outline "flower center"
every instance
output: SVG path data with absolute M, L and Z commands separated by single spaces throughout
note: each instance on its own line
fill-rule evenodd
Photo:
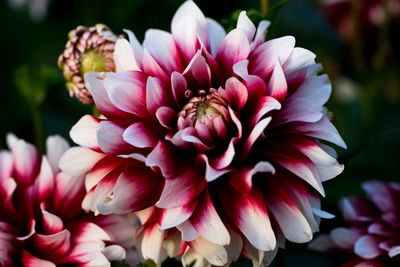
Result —
M 82 75 L 90 71 L 100 72 L 104 72 L 108 70 L 107 65 L 107 59 L 103 53 L 99 51 L 93 50 L 89 50 L 84 52 L 80 59 L 81 71 Z

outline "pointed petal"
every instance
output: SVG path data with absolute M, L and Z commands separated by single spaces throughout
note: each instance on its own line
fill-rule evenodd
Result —
M 124 141 L 136 147 L 141 148 L 153 148 L 157 145 L 157 140 L 152 131 L 147 124 L 140 122 L 136 122 L 129 126 L 124 132 L 122 136 Z
M 222 266 L 228 263 L 228 255 L 226 249 L 222 246 L 212 243 L 208 241 L 204 238 L 200 236 L 199 237 L 189 243 L 189 245 L 195 252 L 199 254 L 205 258 L 212 264 L 218 266 Z
M 61 157 L 68 149 L 70 147 L 68 143 L 65 139 L 58 135 L 53 135 L 55 136 L 49 136 L 46 140 L 46 150 L 47 158 L 54 174 L 60 171 L 58 165 L 59 162 Z
M 225 86 L 225 90 L 229 103 L 233 109 L 239 112 L 246 104 L 248 98 L 248 94 L 247 89 L 237 78 L 233 77 L 230 77 L 226 82 Z
M 114 63 L 116 68 L 116 72 L 122 72 L 126 71 L 137 70 L 139 71 L 140 69 L 136 62 L 133 50 L 131 45 L 126 39 L 122 38 L 118 38 L 115 44 L 114 53 Z
M 279 57 L 275 57 L 275 65 L 270 79 L 267 86 L 268 94 L 269 95 L 275 98 L 279 101 L 282 102 L 285 98 L 287 94 L 288 85 L 280 62 Z
M 20 139 L 16 143 L 13 147 L 12 152 L 14 160 L 14 172 L 16 183 L 26 186 L 31 184 L 36 176 L 40 166 L 40 159 L 36 149 L 33 145 L 26 142 Z
M 104 157 L 104 154 L 96 152 L 86 148 L 80 147 L 72 147 L 64 153 L 59 162 L 59 168 L 64 172 L 71 175 L 76 176 L 83 175 L 87 173 L 94 165 L 99 160 Z

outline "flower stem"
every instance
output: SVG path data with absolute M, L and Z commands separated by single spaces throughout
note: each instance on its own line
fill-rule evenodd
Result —
M 260 0 L 261 12 L 264 17 L 267 14 L 269 5 L 269 0 Z

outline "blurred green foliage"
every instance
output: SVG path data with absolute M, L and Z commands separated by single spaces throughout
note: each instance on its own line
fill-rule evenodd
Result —
M 346 195 L 361 195 L 360 184 L 364 181 L 374 179 L 393 181 L 400 181 L 399 155 L 400 147 L 400 58 L 396 47 L 400 35 L 397 28 L 387 24 L 387 36 L 379 36 L 391 55 L 388 60 L 379 58 L 377 65 L 366 59 L 360 67 L 346 43 L 341 40 L 337 33 L 328 23 L 323 16 L 322 10 L 318 0 L 292 0 L 290 1 L 270 1 L 270 12 L 266 15 L 273 23 L 270 28 L 268 38 L 286 35 L 296 36 L 296 45 L 313 51 L 317 56 L 316 60 L 324 65 L 324 70 L 331 78 L 333 85 L 333 94 L 327 106 L 333 115 L 333 121 L 348 146 L 348 150 L 338 149 L 339 158 L 345 163 L 345 170 L 342 175 L 325 183 L 327 197 L 323 201 L 323 209 L 338 215 L 337 200 Z M 64 49 L 68 32 L 78 25 L 92 26 L 99 22 L 107 25 L 118 35 L 125 28 L 133 30 L 141 41 L 147 28 L 169 29 L 172 16 L 183 0 L 156 0 L 152 1 L 140 0 L 114 0 L 59 1 L 51 0 L 48 15 L 41 23 L 32 21 L 26 9 L 12 10 L 4 0 L 0 4 L 1 41 L 0 46 L 2 53 L 0 120 L 0 147 L 5 148 L 5 136 L 7 132 L 12 132 L 30 142 L 42 144 L 46 135 L 60 134 L 68 139 L 69 128 L 83 115 L 92 112 L 92 107 L 83 105 L 77 100 L 69 97 L 61 72 L 57 68 L 57 59 Z M 200 0 L 196 2 L 206 15 L 220 21 L 228 29 L 233 27 L 240 10 L 249 10 L 249 17 L 256 23 L 265 17 L 260 13 L 260 1 L 233 0 L 229 1 Z M 273 266 L 297 266 L 299 262 L 307 262 L 307 266 L 338 266 L 341 261 L 341 257 L 317 254 L 306 250 L 304 245 L 288 244 L 285 252 L 279 255 Z M 322 220 L 321 231 L 328 231 L 341 221 L 340 216 L 332 220 Z M 38 133 L 33 124 L 35 112 L 39 112 L 43 127 L 43 133 Z M 248 261 L 241 260 L 233 266 L 251 266 Z M 168 260 L 164 266 L 181 266 L 176 261 Z M 125 266 L 123 262 L 112 266 Z M 347 81 L 347 87 L 343 85 L 343 81 Z

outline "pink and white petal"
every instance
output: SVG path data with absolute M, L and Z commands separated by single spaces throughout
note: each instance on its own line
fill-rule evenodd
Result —
M 0 152 L 0 181 L 4 179 L 6 179 L 12 177 L 13 173 L 13 158 L 12 154 L 9 151 L 3 150 L 1 151 Z
M 180 206 L 172 208 L 165 209 L 163 210 L 163 214 L 160 221 L 161 226 L 160 227 L 161 230 L 165 230 L 170 228 L 175 227 L 180 224 L 187 220 L 192 215 L 194 210 L 196 207 L 197 203 L 197 199 L 195 199 L 195 200 L 188 204 L 183 206 Z
M 393 212 L 397 210 L 397 203 L 396 193 L 392 190 L 390 186 L 380 181 L 370 181 L 368 182 L 364 182 L 362 185 L 363 190 L 366 192 L 375 204 L 375 206 L 379 208 L 383 213 L 389 212 Z
M 146 89 L 146 105 L 148 112 L 152 115 L 156 114 L 157 109 L 163 106 L 173 106 L 172 103 L 173 99 L 171 94 L 171 90 L 167 88 L 167 85 L 163 83 L 161 79 L 153 77 L 149 77 L 147 80 Z
M 177 226 L 177 229 L 181 232 L 182 236 L 182 239 L 187 242 L 193 241 L 194 240 L 199 237 L 199 234 L 193 226 L 189 219 Z
M 207 155 L 203 154 L 200 154 L 194 159 L 204 164 L 206 168 L 205 171 L 205 178 L 207 182 L 211 182 L 225 174 L 230 172 L 232 170 L 228 168 L 222 169 L 217 169 L 210 165 Z
M 235 110 L 239 112 L 240 112 L 247 102 L 248 96 L 247 88 L 236 78 L 234 77 L 230 77 L 226 82 L 225 86 L 225 90 L 227 97 L 227 99 L 231 107 Z
M 133 49 L 131 45 L 126 39 L 122 38 L 118 38 L 115 44 L 114 52 L 114 56 L 115 72 L 133 71 L 134 70 L 140 71 L 140 69 L 136 62 L 134 53 Z
M 250 53 L 249 58 L 249 73 L 260 76 L 263 80 L 270 76 L 273 71 L 275 64 L 275 58 L 278 57 L 282 65 L 287 61 L 294 48 L 295 42 L 295 38 L 291 36 L 287 36 L 275 39 L 266 42 L 258 46 L 255 50 Z
M 63 230 L 64 226 L 63 222 L 62 221 L 57 215 L 50 213 L 43 209 L 43 205 L 41 205 L 42 216 L 43 222 L 43 233 L 47 235 L 54 234 Z
M 245 141 L 240 155 L 241 157 L 245 158 L 248 156 L 253 145 L 262 135 L 266 127 L 268 126 L 272 119 L 270 116 L 259 121 L 252 130 L 248 137 Z
M 145 260 L 150 259 L 154 261 L 157 265 L 158 267 L 161 263 L 161 262 L 163 247 L 162 248 L 164 237 L 164 231 L 159 230 L 159 223 L 155 223 L 151 225 L 146 225 L 145 228 L 143 236 L 141 245 L 141 249 L 142 255 Z
M 253 183 L 252 182 L 252 178 L 255 174 L 268 172 L 274 174 L 275 174 L 275 168 L 268 162 L 264 161 L 260 161 L 253 167 L 247 167 L 243 169 L 239 170 L 235 170 L 231 172 L 229 180 L 230 185 L 237 191 L 243 193 L 248 193 L 252 188 Z
M 319 76 L 312 76 L 304 80 L 300 87 L 296 91 L 291 97 L 295 97 L 306 98 L 314 103 L 322 106 L 326 103 L 329 98 L 331 94 L 332 88 L 331 84 L 327 75 L 323 75 Z
M 72 140 L 77 144 L 81 146 L 89 148 L 94 150 L 99 149 L 97 141 L 97 132 L 100 127 L 100 123 L 99 125 L 100 120 L 90 115 L 84 115 L 71 129 L 69 133 Z
M 185 93 L 187 89 L 187 84 L 186 80 L 183 75 L 178 72 L 173 72 L 171 75 L 171 83 L 172 93 L 176 103 L 180 107 L 184 105 L 185 97 Z
M 319 105 L 314 103 L 308 99 L 304 98 L 289 98 L 284 102 L 282 110 L 275 116 L 275 120 L 274 127 L 287 124 L 291 122 L 316 122 L 320 120 L 323 116 L 323 112 L 324 112 L 323 108 Z
M 224 224 L 220 218 L 213 204 L 207 189 L 200 197 L 199 201 L 193 214 L 190 218 L 190 220 L 193 226 L 200 235 L 209 241 L 215 244 L 223 246 L 230 244 L 230 237 L 229 233 Z
M 112 194 L 107 196 L 104 200 L 97 205 L 98 211 L 102 214 L 109 214 L 113 213 L 118 214 L 124 214 L 144 209 L 155 204 L 155 203 L 159 198 L 163 184 L 163 180 L 150 169 L 143 165 L 136 164 L 121 173 L 115 183 Z M 134 198 L 132 198 L 132 192 L 136 192 Z
M 166 179 L 164 187 L 159 200 L 156 204 L 157 207 L 166 209 L 185 205 L 189 203 L 193 200 L 205 189 L 207 185 L 207 181 L 198 173 L 200 172 L 199 168 L 189 168 L 186 172 L 179 176 L 175 178 L 171 179 Z
M 233 262 L 237 261 L 241 254 L 243 247 L 243 241 L 241 235 L 230 229 L 228 229 L 230 237 L 230 243 L 224 247 L 227 251 L 228 255 L 228 262 L 232 263 Z
M 46 150 L 47 158 L 50 164 L 53 173 L 56 173 L 60 171 L 58 165 L 59 162 L 61 157 L 69 148 L 70 147 L 68 143 L 65 139 L 58 135 L 53 135 L 55 136 L 49 136 L 46 140 Z
M 260 192 L 256 189 L 251 190 L 248 194 L 242 194 L 227 187 L 220 187 L 219 190 L 224 207 L 228 214 L 236 225 L 253 246 L 261 250 L 266 251 L 273 250 L 276 245 L 276 240 L 269 218 L 266 208 L 265 202 Z
M 40 259 L 34 256 L 29 253 L 24 249 L 23 251 L 22 249 L 21 261 L 24 266 L 29 267 L 56 267 L 56 265 L 55 264 L 51 262 L 46 260 Z
M 46 157 L 47 156 L 43 156 L 42 159 L 40 170 L 40 172 L 36 179 L 34 183 L 34 187 L 37 195 L 36 197 L 38 202 L 44 200 L 52 195 L 54 187 L 54 175 L 55 175 L 52 170 L 52 167 Z
M 197 253 L 205 258 L 207 261 L 216 266 L 222 266 L 228 263 L 228 254 L 225 248 L 224 247 L 210 242 L 201 236 L 199 236 L 199 237 L 189 243 L 190 248 Z
M 183 266 L 202 267 L 211 267 L 212 265 L 203 257 L 195 252 L 190 248 L 187 248 L 183 255 L 181 259 Z
M 38 153 L 36 149 L 33 145 L 26 142 L 20 138 L 15 144 L 12 149 L 12 151 L 14 162 L 14 169 L 15 181 L 22 186 L 26 186 L 31 184 L 34 180 L 39 170 L 40 166 L 40 159 Z
M 275 65 L 270 79 L 267 86 L 267 91 L 268 95 L 273 97 L 279 101 L 282 102 L 285 98 L 287 94 L 288 87 L 284 72 L 282 68 L 281 63 L 278 56 L 275 59 Z
M 110 73 L 104 80 L 105 85 L 111 101 L 115 106 L 124 111 L 135 115 L 142 118 L 147 118 L 148 114 L 145 107 L 146 95 L 146 91 L 145 87 L 147 78 L 145 74 L 141 72 L 135 71 L 127 71 L 129 72 L 115 73 Z
M 246 12 L 247 11 L 241 11 L 238 18 L 236 28 L 244 31 L 247 37 L 249 42 L 251 42 L 253 39 L 254 35 L 256 31 L 256 28 L 249 18 L 247 17 Z
M 296 72 L 313 64 L 315 64 L 315 59 L 316 55 L 310 51 L 306 49 L 298 47 L 295 47 L 292 52 L 292 53 L 289 58 L 285 63 L 283 67 L 285 74 L 289 77 L 291 77 Z
M 395 246 L 390 249 L 389 254 L 388 252 L 389 257 L 393 258 L 400 254 L 400 246 L 398 245 L 399 246 Z
M 12 133 L 7 133 L 6 138 L 6 142 L 9 149 L 12 150 L 12 149 L 16 144 L 19 140 L 19 138 L 15 135 Z
M 378 237 L 371 235 L 366 235 L 361 237 L 355 242 L 354 247 L 354 253 L 361 257 L 361 258 L 368 259 L 372 259 L 378 256 L 382 253 L 382 251 L 379 247 L 379 243 L 380 241 Z
M 354 246 L 357 241 L 361 236 L 362 234 L 358 231 L 355 229 L 350 228 L 346 228 L 340 227 L 342 228 L 335 228 L 335 229 L 331 231 L 330 236 L 331 239 L 336 246 L 342 249 L 346 250 L 350 252 L 353 252 Z
M 144 49 L 143 52 L 143 58 L 142 56 L 143 62 L 143 71 L 150 76 L 154 77 L 158 77 L 167 82 L 169 81 L 169 77 L 156 61 L 150 54 L 147 50 L 148 49 Z
M 303 243 L 307 242 L 311 240 L 313 236 L 312 230 L 307 220 L 302 213 L 297 207 L 284 190 L 280 189 L 273 190 L 275 191 L 270 190 L 268 191 L 267 198 L 268 207 L 287 240 L 296 243 Z
M 97 252 L 99 253 L 94 254 L 92 259 L 89 261 L 82 264 L 77 265 L 77 267 L 97 267 L 102 266 L 106 267 L 110 266 L 110 263 L 103 253 Z
M 86 191 L 88 191 L 96 185 L 97 185 L 100 180 L 113 170 L 119 168 L 123 165 L 124 161 L 124 159 L 113 157 L 104 157 L 97 162 L 86 176 L 85 179 L 85 187 Z
M 374 207 L 373 203 L 368 200 L 356 197 L 347 197 L 340 200 L 339 206 L 343 214 L 344 219 L 349 222 L 369 222 L 374 221 L 379 214 L 378 210 Z
M 254 115 L 251 117 L 250 122 L 249 128 L 252 129 L 256 126 L 259 121 L 270 112 L 274 110 L 279 110 L 281 109 L 281 105 L 275 98 L 268 96 L 264 96 L 257 101 L 255 105 L 255 111 L 251 113 Z
M 228 33 L 218 49 L 216 59 L 223 72 L 227 75 L 233 74 L 233 65 L 238 62 L 248 57 L 250 50 L 250 44 L 244 31 L 240 29 L 235 29 Z
M 124 31 L 128 36 L 130 44 L 131 45 L 134 56 L 134 58 L 136 65 L 140 68 L 138 69 L 142 69 L 142 59 L 143 49 L 141 45 L 137 39 L 135 35 L 132 31 L 124 29 Z
M 193 1 L 185 1 L 179 8 L 176 12 L 172 20 L 171 27 L 171 31 L 175 41 L 180 51 L 184 57 L 187 62 L 192 58 L 199 48 L 198 38 L 202 39 L 206 45 L 208 37 L 204 34 L 207 32 L 207 22 L 202 12 Z
M 124 141 L 138 148 L 153 148 L 155 147 L 157 143 L 157 139 L 156 138 L 153 134 L 153 130 L 146 124 L 142 122 L 136 122 L 129 126 L 123 133 L 122 137 Z
M 228 146 L 224 152 L 220 155 L 212 159 L 210 159 L 210 161 L 212 168 L 219 170 L 222 170 L 226 168 L 230 165 L 234 158 L 236 153 L 235 151 L 234 142 L 236 139 L 237 138 L 232 138 Z
M 123 136 L 125 129 L 124 127 L 112 121 L 100 121 L 100 127 L 97 133 L 98 144 L 101 150 L 107 154 L 111 155 L 124 154 L 129 153 L 133 148 L 125 141 L 124 142 Z
M 175 130 L 177 126 L 176 124 L 177 120 L 177 115 L 174 109 L 167 107 L 164 106 L 157 109 L 156 113 L 156 117 L 161 126 L 168 130 Z
M 48 235 L 41 234 L 37 234 L 37 233 L 33 235 L 33 240 L 35 247 L 36 253 L 41 256 L 54 259 L 65 256 L 68 252 L 70 250 L 71 242 L 70 243 L 71 233 L 67 229 L 63 230 L 63 231 Z
M 247 258 L 251 260 L 252 260 L 253 266 L 260 266 L 260 264 L 264 256 L 264 251 L 256 248 L 251 244 L 249 242 L 246 238 L 243 238 L 243 244 L 242 255 Z
M 211 71 L 204 58 L 201 54 L 201 50 L 199 50 L 191 60 L 186 68 L 183 73 L 183 74 L 186 79 L 187 80 L 194 85 L 196 85 L 200 88 L 210 88 L 211 84 Z
M 79 147 L 72 147 L 64 153 L 59 162 L 59 168 L 65 173 L 74 176 L 84 175 L 101 159 L 106 155 L 96 152 L 87 148 Z
M 259 26 L 258 24 L 256 35 L 252 44 L 251 45 L 251 51 L 255 50 L 256 48 L 264 42 L 267 30 L 270 24 L 270 22 L 265 20 L 261 20 L 263 21 L 260 21 Z
M 207 22 L 208 34 L 209 32 L 210 50 L 212 57 L 216 57 L 217 52 L 219 47 L 225 38 L 226 34 L 226 33 L 223 27 L 216 21 L 212 19 L 208 18 L 206 18 Z
M 109 245 L 102 251 L 105 257 L 110 261 L 117 261 L 124 260 L 126 257 L 126 250 L 120 246 L 118 245 Z
M 84 75 L 85 85 L 87 89 L 88 89 L 92 96 L 97 107 L 101 113 L 108 118 L 124 116 L 125 112 L 116 107 L 111 101 L 108 93 L 106 87 L 105 80 L 109 73 L 88 72 Z
M 167 74 L 171 74 L 174 71 L 182 72 L 183 68 L 179 53 L 174 41 L 173 35 L 167 32 L 155 29 L 151 29 L 146 31 L 143 46 L 150 54 L 160 66 Z
M 185 251 L 187 247 L 187 244 L 183 240 L 180 232 L 176 230 L 173 234 L 169 235 L 167 239 L 164 242 L 163 246 L 168 256 L 172 258 L 179 256 L 181 256 Z

